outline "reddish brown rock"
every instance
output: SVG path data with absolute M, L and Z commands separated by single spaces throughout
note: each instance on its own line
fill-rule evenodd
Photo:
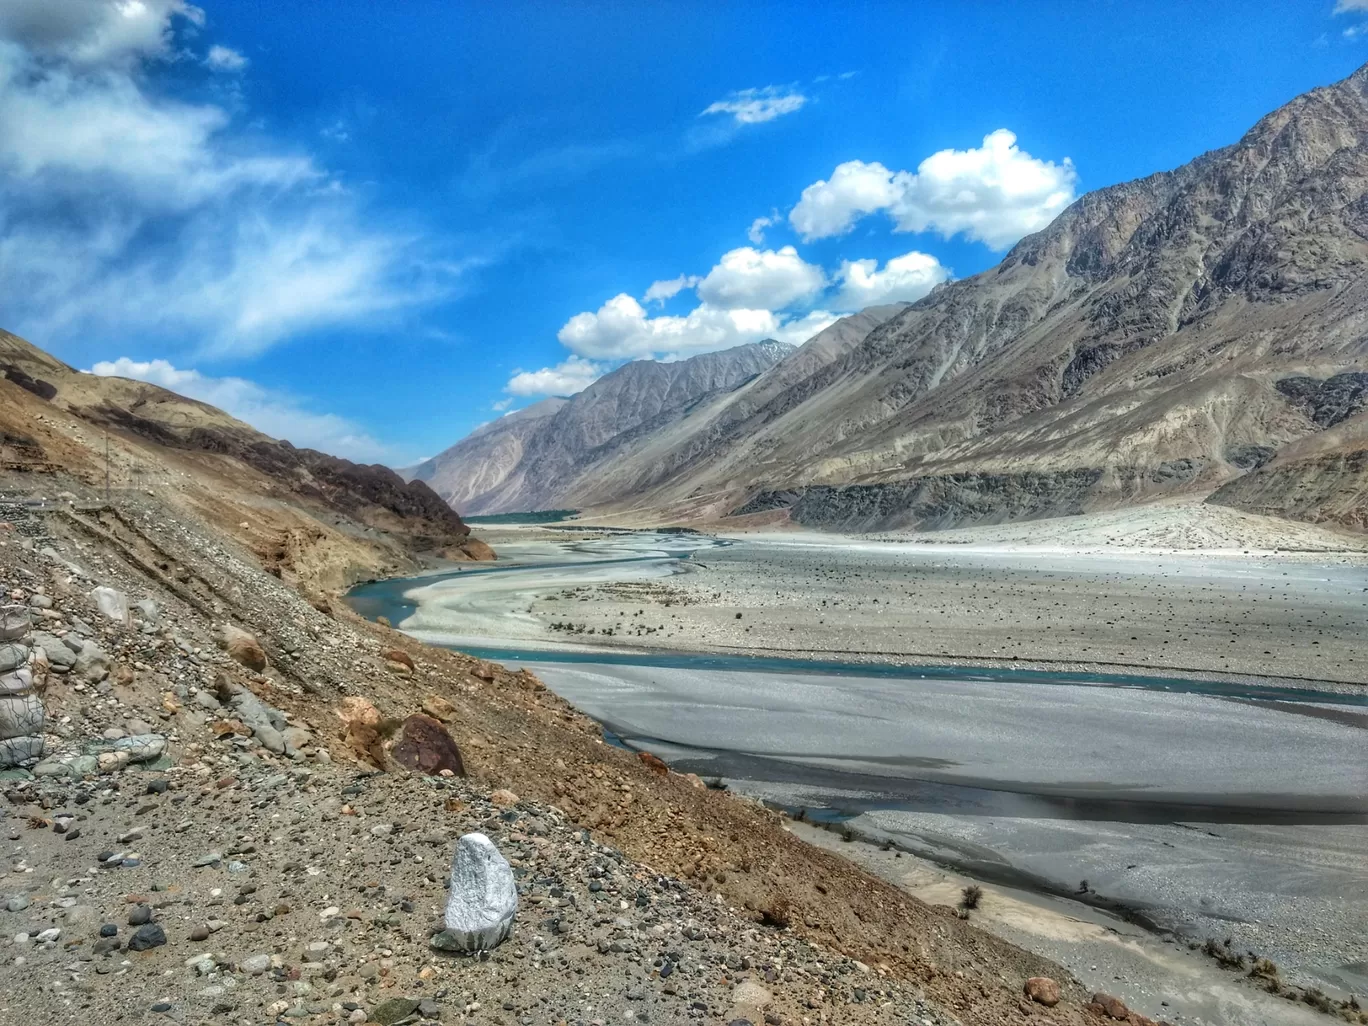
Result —
M 1024 987 L 1025 994 L 1033 1001 L 1046 1007 L 1053 1007 L 1058 1004 L 1061 998 L 1060 986 L 1054 979 L 1046 977 L 1033 977 L 1026 980 Z
M 1102 992 L 1098 992 L 1092 995 L 1088 1009 L 1117 1021 L 1127 1021 L 1130 1017 L 1130 1013 L 1128 1008 L 1119 998 Z
M 378 767 L 384 765 L 384 755 L 380 728 L 382 719 L 380 712 L 371 702 L 359 696 L 348 696 L 342 700 L 337 713 L 343 724 L 343 737 L 349 748 L 359 757 Z
M 460 751 L 441 723 L 434 718 L 421 714 L 410 715 L 403 723 L 401 739 L 392 747 L 390 754 L 394 761 L 408 770 L 426 775 L 436 775 L 448 770 L 456 776 L 466 776 Z
M 412 670 L 416 668 L 414 661 L 410 655 L 402 650 L 398 649 L 390 649 L 382 653 L 382 657 L 388 661 L 406 666 L 408 669 Z
M 424 713 L 444 723 L 453 722 L 457 717 L 457 709 L 451 702 L 437 695 L 429 695 L 424 700 L 421 708 Z
M 638 759 L 649 769 L 654 773 L 660 776 L 668 776 L 669 769 L 666 763 L 658 757 L 649 752 L 642 751 L 637 753 Z

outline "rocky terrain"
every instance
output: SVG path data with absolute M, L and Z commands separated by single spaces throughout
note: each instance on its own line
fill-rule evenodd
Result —
M 545 690 L 535 677 L 420 644 L 314 596 L 312 602 L 261 565 L 252 551 L 156 496 L 129 496 L 114 510 L 0 509 L 0 577 L 8 634 L 29 677 L 5 685 L 41 701 L 37 752 L 26 748 L 1 778 L 0 1003 L 7 1020 L 64 1022 L 159 1016 L 185 1022 L 749 1022 L 1086 1023 L 1104 1013 L 1059 967 L 979 932 L 948 908 L 933 909 L 792 836 L 776 813 L 603 743 L 598 727 Z M 512 864 L 521 903 L 511 938 L 476 958 L 433 948 L 454 840 L 476 829 L 492 839 Z M 1022 990 L 1033 977 L 1056 980 L 1061 1003 L 1047 1007 Z M 1052 1003 L 1054 987 L 1037 982 L 1033 992 Z
M 1086 194 L 1043 230 L 1020 241 L 995 268 L 939 287 L 916 304 L 849 317 L 743 386 L 616 444 L 585 480 L 541 504 L 535 492 L 492 493 L 483 508 L 493 511 L 553 504 L 610 513 L 630 508 L 661 523 L 777 511 L 801 524 L 846 529 L 944 528 L 1106 510 L 1169 497 L 1199 497 L 1239 509 L 1360 528 L 1364 525 L 1368 442 L 1365 382 L 1368 371 L 1368 74 L 1368 67 L 1339 83 L 1310 91 L 1260 120 L 1237 142 L 1176 169 Z

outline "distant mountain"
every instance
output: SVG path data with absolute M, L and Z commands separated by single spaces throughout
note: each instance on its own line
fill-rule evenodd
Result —
M 633 361 L 610 373 L 573 397 L 547 399 L 482 427 L 443 452 L 410 471 L 414 479 L 426 482 L 449 503 L 471 514 L 563 507 L 585 477 L 634 439 L 672 424 L 704 400 L 735 390 L 795 350 L 792 345 L 768 340 L 673 362 Z
M 846 529 L 925 528 L 1067 514 L 1182 494 L 1264 512 L 1364 526 L 1368 517 L 1368 66 L 1336 85 L 1313 90 L 1260 120 L 1238 143 L 1203 155 L 1183 167 L 1087 194 L 986 272 L 948 284 L 873 326 L 848 320 L 837 338 L 815 339 L 740 389 L 700 402 L 662 431 L 635 436 L 592 467 L 563 498 L 576 504 L 679 520 L 757 514 Z

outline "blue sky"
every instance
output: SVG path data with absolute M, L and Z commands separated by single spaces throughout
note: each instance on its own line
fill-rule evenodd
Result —
M 1082 192 L 1170 167 L 1237 138 L 1259 117 L 1302 91 L 1340 79 L 1368 60 L 1368 0 L 1276 3 L 494 4 L 143 0 L 5 0 L 0 26 L 0 322 L 78 367 L 143 377 L 221 405 L 270 433 L 357 459 L 403 465 L 442 449 L 478 424 L 549 394 L 575 390 L 630 357 L 675 358 L 773 335 L 796 343 L 840 314 L 870 302 L 917 298 L 938 281 L 979 272 Z

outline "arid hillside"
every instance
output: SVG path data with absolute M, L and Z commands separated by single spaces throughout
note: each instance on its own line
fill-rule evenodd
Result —
M 335 591 L 356 580 L 414 567 L 420 555 L 458 560 L 489 558 L 489 549 L 474 538 L 458 515 L 422 482 L 406 482 L 385 466 L 364 466 L 267 437 L 215 408 L 147 383 L 78 372 L 13 334 L 0 331 L 0 487 L 17 497 L 103 502 L 107 483 L 111 494 L 150 493 L 194 511 L 255 551 L 278 576 L 305 589 Z

